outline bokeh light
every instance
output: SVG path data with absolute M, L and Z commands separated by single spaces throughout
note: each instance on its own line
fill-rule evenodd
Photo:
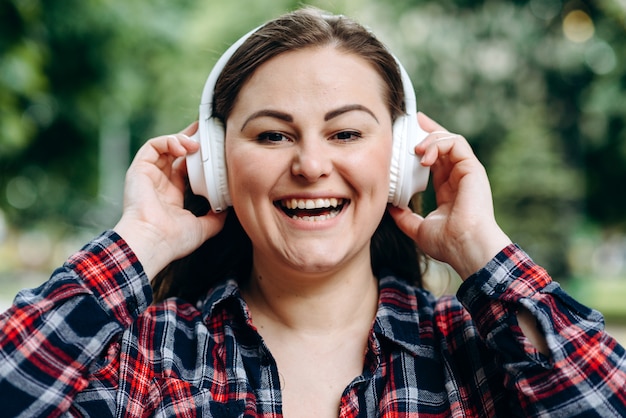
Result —
M 24 176 L 19 176 L 11 179 L 6 186 L 6 198 L 8 203 L 16 209 L 26 209 L 35 204 L 38 194 L 36 185 L 32 180 Z
M 612 46 L 606 42 L 601 40 L 599 40 L 589 45 L 585 52 L 585 61 L 588 67 L 595 73 L 599 75 L 604 75 L 609 73 L 615 69 L 617 65 L 617 56 Z
M 531 0 L 529 3 L 529 7 L 534 16 L 540 19 L 548 21 L 552 19 L 558 15 L 561 10 L 562 6 L 562 2 L 559 0 Z
M 582 10 L 573 10 L 566 15 L 563 21 L 563 32 L 567 39 L 576 43 L 584 43 L 593 37 L 595 30 L 594 24 L 590 16 Z

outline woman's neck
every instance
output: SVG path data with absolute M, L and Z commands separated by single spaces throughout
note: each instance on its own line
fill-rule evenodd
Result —
M 371 269 L 369 254 L 365 260 L 355 260 L 333 271 L 307 273 L 268 263 L 255 261 L 250 279 L 242 291 L 249 306 L 253 321 L 257 327 L 273 326 L 300 332 L 313 333 L 322 332 L 326 334 L 334 330 L 340 332 L 348 328 L 370 326 L 376 313 L 378 298 L 378 283 Z

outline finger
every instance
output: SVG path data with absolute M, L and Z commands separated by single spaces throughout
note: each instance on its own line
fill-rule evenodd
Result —
M 418 231 L 424 219 L 423 217 L 413 212 L 407 208 L 401 208 L 389 205 L 388 208 L 389 212 L 399 229 L 412 239 L 416 240 L 418 235 Z
M 166 135 L 153 138 L 146 142 L 138 151 L 135 158 L 137 160 L 141 160 L 152 163 L 156 163 L 162 156 L 182 157 L 198 148 L 196 143 L 183 134 L 176 134 L 174 135 Z
M 197 133 L 199 122 L 195 121 L 179 132 L 177 136 L 183 145 L 189 153 L 193 153 L 199 149 L 199 144 L 196 140 L 192 140 L 190 137 Z
M 455 163 L 463 159 L 473 157 L 473 151 L 464 137 L 460 135 L 447 133 L 448 134 L 431 134 L 422 148 L 422 156 L 420 161 L 423 166 L 432 166 L 443 158 L 448 158 L 450 162 Z
M 191 136 L 196 133 L 197 129 L 199 124 L 198 121 L 195 121 L 189 125 L 179 133 L 189 136 Z
M 224 211 L 219 213 L 216 213 L 210 210 L 208 213 L 197 218 L 200 225 L 200 229 L 202 236 L 201 243 L 216 235 L 223 227 L 225 223 L 226 218 L 228 211 Z
M 180 134 L 173 135 L 180 143 L 185 149 L 186 151 L 185 155 L 188 154 L 196 152 L 200 147 L 200 143 L 194 140 L 193 140 L 187 135 L 183 133 L 178 133 Z
M 415 151 L 418 155 L 422 155 L 429 145 L 433 142 L 438 140 L 447 139 L 452 135 L 449 131 L 429 117 L 422 112 L 418 112 L 417 116 L 419 125 L 427 132 L 430 134 L 415 147 Z
M 175 160 L 172 165 L 172 171 L 171 180 L 174 185 L 180 190 L 184 190 L 186 184 L 187 178 L 187 174 L 186 159 L 181 157 Z
M 414 149 L 416 155 L 423 157 L 426 153 L 433 143 L 440 141 L 454 139 L 456 135 L 451 133 L 447 131 L 434 131 L 429 133 L 424 140 L 417 144 Z M 427 158 L 426 161 L 433 159 L 431 158 Z M 422 163 L 422 165 L 427 166 L 427 164 Z M 433 153 L 432 149 L 430 152 Z
M 421 111 L 417 113 L 418 122 L 421 128 L 427 132 L 431 132 L 440 131 L 447 132 L 447 130 L 441 125 L 422 112 Z
M 434 131 L 429 133 L 423 141 L 415 147 L 424 150 L 426 149 L 434 143 L 445 140 L 454 139 L 460 136 L 460 135 L 446 131 Z

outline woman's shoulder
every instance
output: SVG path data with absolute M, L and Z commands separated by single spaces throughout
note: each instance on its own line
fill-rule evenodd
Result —
M 393 275 L 389 275 L 380 279 L 379 290 L 379 304 L 384 309 L 391 309 L 396 312 L 404 312 L 405 315 L 411 312 L 423 319 L 427 318 L 431 318 L 438 323 L 442 321 L 447 322 L 455 322 L 471 320 L 469 314 L 458 299 L 455 294 L 445 294 L 437 296 L 429 290 L 422 287 L 411 284 Z
M 417 310 L 425 310 L 433 313 L 450 312 L 456 312 L 460 310 L 464 310 L 463 306 L 454 294 L 447 292 L 434 291 L 428 288 L 412 284 L 392 274 L 382 276 L 379 281 L 379 290 L 381 298 L 381 302 L 387 302 Z
M 161 323 L 192 323 L 196 321 L 201 313 L 197 307 L 192 303 L 180 298 L 175 297 L 171 297 L 151 305 L 138 317 L 137 322 L 154 325 Z
M 146 329 L 151 329 L 150 334 L 145 334 L 150 339 L 163 337 L 168 338 L 176 335 L 179 339 L 184 339 L 194 335 L 206 333 L 214 333 L 218 331 L 216 322 L 224 322 L 224 315 L 233 315 L 237 306 L 241 306 L 241 299 L 238 285 L 235 280 L 224 280 L 209 290 L 207 294 L 195 302 L 176 297 L 171 297 L 152 304 L 139 316 L 133 325 L 133 334 L 143 335 Z
M 437 345 L 444 341 L 456 341 L 455 346 L 462 340 L 473 338 L 478 335 L 471 317 L 455 295 L 448 294 L 437 296 L 428 290 L 411 284 L 392 275 L 380 278 L 379 293 L 379 301 L 378 322 L 383 330 L 393 330 L 392 335 L 402 343 L 404 338 L 407 342 L 415 340 L 415 336 L 419 335 L 420 345 L 428 344 Z

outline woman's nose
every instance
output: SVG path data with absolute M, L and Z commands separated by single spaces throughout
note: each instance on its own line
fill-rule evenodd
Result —
M 325 141 L 317 139 L 312 140 L 304 139 L 297 144 L 295 154 L 292 163 L 292 175 L 302 177 L 310 182 L 314 182 L 330 174 L 332 170 L 332 160 L 326 145 Z

